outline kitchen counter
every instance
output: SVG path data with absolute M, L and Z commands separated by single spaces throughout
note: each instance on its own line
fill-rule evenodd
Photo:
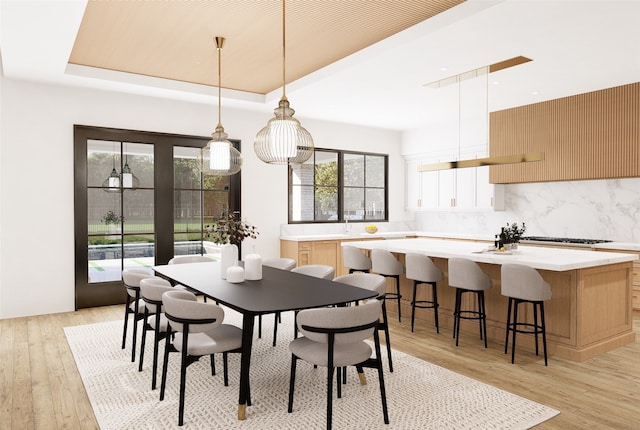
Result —
M 520 245 L 517 250 L 505 252 L 485 252 L 490 248 L 484 244 L 466 241 L 449 240 L 445 241 L 439 240 L 417 238 L 413 239 L 386 241 L 387 240 L 373 241 L 350 242 L 349 245 L 368 250 L 375 249 L 385 249 L 392 252 L 405 254 L 409 252 L 415 252 L 424 253 L 430 256 L 448 259 L 454 257 L 467 258 L 480 263 L 496 264 L 511 263 L 524 264 L 538 269 L 556 271 L 565 271 L 633 261 L 638 259 L 638 255 L 620 253 L 541 247 L 528 246 Z
M 485 252 L 488 248 L 487 244 L 465 240 L 415 239 L 353 241 L 348 244 L 358 247 L 367 255 L 372 249 L 385 249 L 396 254 L 399 260 L 404 263 L 404 255 L 409 252 L 419 252 L 430 256 L 435 264 L 444 272 L 445 278 L 437 283 L 439 307 L 439 316 L 441 327 L 452 328 L 455 289 L 448 286 L 448 259 L 454 257 L 467 258 L 477 262 L 491 280 L 492 286 L 485 294 L 487 313 L 487 335 L 494 343 L 493 347 L 503 348 L 504 343 L 508 300 L 500 292 L 501 265 L 507 263 L 519 263 L 534 267 L 551 287 L 553 296 L 545 305 L 548 347 L 552 360 L 554 355 L 575 361 L 582 361 L 635 341 L 635 335 L 632 325 L 632 296 L 633 264 L 638 258 L 637 253 L 612 252 L 552 247 L 521 246 L 513 253 Z M 402 314 L 410 315 L 413 282 L 402 275 L 400 281 Z M 461 329 L 478 338 L 477 324 L 467 321 L 461 321 Z M 433 311 L 417 309 L 415 318 L 433 323 Z M 533 336 L 524 336 L 518 342 L 519 348 L 534 350 Z M 386 302 L 389 311 L 398 311 L 396 300 Z M 417 300 L 424 299 L 427 290 L 423 288 Z M 392 284 L 388 283 L 389 291 L 393 291 Z M 473 343 L 473 336 L 467 341 Z

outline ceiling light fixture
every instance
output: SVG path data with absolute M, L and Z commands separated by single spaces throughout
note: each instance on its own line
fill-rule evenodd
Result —
M 459 129 L 458 138 L 458 156 L 460 156 L 461 120 L 460 110 L 462 101 L 460 97 L 461 91 L 461 82 L 465 80 L 485 76 L 485 82 L 484 84 L 486 100 L 485 114 L 487 122 L 487 136 L 488 132 L 489 115 L 488 108 L 488 75 L 493 72 L 526 63 L 533 60 L 526 57 L 519 56 L 460 74 L 424 85 L 430 88 L 437 89 L 454 83 L 458 85 L 458 125 Z M 544 153 L 540 152 L 531 152 L 529 153 L 524 153 L 463 160 L 457 160 L 419 165 L 417 169 L 420 172 L 444 170 L 485 166 L 489 166 L 530 162 L 540 161 L 544 160 Z M 487 137 L 487 153 L 489 153 L 489 145 Z M 494 84 L 498 84 L 497 80 Z
M 238 173 L 242 167 L 242 154 L 235 148 L 231 142 L 227 140 L 228 134 L 225 132 L 221 122 L 221 53 L 225 41 L 225 37 L 215 37 L 216 48 L 218 57 L 218 123 L 215 130 L 212 134 L 212 138 L 201 151 L 201 169 L 204 174 L 219 176 L 229 176 Z
M 273 164 L 298 164 L 303 163 L 309 159 L 313 153 L 314 149 L 313 139 L 309 132 L 301 126 L 300 122 L 293 117 L 295 110 L 291 108 L 286 96 L 285 86 L 286 82 L 285 74 L 286 64 L 286 49 L 285 0 L 282 2 L 282 17 L 283 77 L 283 93 L 278 105 L 274 110 L 275 117 L 269 120 L 268 124 L 258 132 L 254 141 L 254 150 L 259 159 L 266 163 Z

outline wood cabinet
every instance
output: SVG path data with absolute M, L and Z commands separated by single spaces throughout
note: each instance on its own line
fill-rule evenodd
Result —
M 632 277 L 632 309 L 635 311 L 640 311 L 640 260 L 636 260 L 633 262 Z M 640 251 L 631 251 L 612 249 L 604 249 L 600 248 L 596 251 L 610 252 L 623 253 L 634 254 L 640 256 Z
M 352 241 L 375 240 L 380 238 L 373 238 L 369 239 L 365 238 L 338 240 L 300 241 L 281 240 L 280 251 L 280 256 L 296 260 L 298 266 L 313 264 L 322 264 L 331 266 L 335 268 L 335 277 L 348 274 L 348 268 L 343 267 L 342 243 Z

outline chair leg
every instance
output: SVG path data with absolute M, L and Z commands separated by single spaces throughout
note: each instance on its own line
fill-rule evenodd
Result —
M 126 345 L 126 340 L 128 324 L 130 309 L 131 300 L 131 296 L 127 293 L 126 301 L 125 306 L 124 327 L 123 330 L 122 345 L 121 349 L 125 349 Z
M 159 341 L 162 339 L 163 333 L 160 332 L 160 318 L 158 314 L 155 321 L 154 336 L 154 347 L 153 351 L 152 380 L 152 390 L 156 389 L 157 378 L 156 376 L 158 364 L 158 357 Z
M 391 373 L 393 372 L 392 353 L 390 342 L 389 327 L 386 309 L 386 303 L 383 299 L 382 307 L 383 319 L 383 323 L 386 343 L 388 360 L 389 364 L 389 370 Z
M 288 413 L 291 413 L 293 408 L 293 404 L 294 392 L 295 382 L 296 366 L 297 358 L 296 356 L 292 354 L 291 368 L 290 377 L 289 398 L 288 403 Z
M 210 359 L 211 375 L 214 376 L 216 375 L 215 356 L 215 354 L 210 354 Z
M 148 311 L 148 307 L 145 307 L 143 322 L 143 329 L 140 347 L 140 356 L 138 370 L 140 372 L 143 370 L 144 352 L 145 347 L 146 343 L 148 319 L 149 312 Z
M 386 394 L 382 364 L 382 360 L 380 358 L 380 345 L 378 331 L 374 331 L 374 344 L 376 353 L 376 357 L 378 357 L 377 363 L 377 367 L 379 382 L 383 412 L 383 415 L 385 424 L 389 424 L 388 408 L 387 407 Z
M 170 348 L 170 341 L 171 333 L 169 325 L 167 328 L 167 334 L 165 340 L 165 345 L 163 361 L 163 367 L 161 381 L 160 398 L 159 396 L 160 401 L 164 400 L 164 395 L 165 393 L 167 376 L 168 360 Z
M 454 327 L 453 336 L 456 340 L 456 347 L 459 343 L 460 321 L 460 313 L 462 294 L 462 290 L 458 288 L 456 290 L 456 296 L 454 310 Z
M 188 364 L 188 357 L 187 353 L 188 347 L 188 326 L 185 325 L 183 334 L 183 338 L 181 356 L 180 382 L 179 401 L 179 414 L 178 425 L 181 426 L 184 424 L 184 407 L 185 403 L 186 381 L 186 371 Z
M 223 366 L 224 386 L 228 386 L 228 354 L 227 352 L 223 352 Z
M 335 369 L 332 364 L 327 368 L 327 401 L 326 422 L 326 426 L 327 430 L 331 430 L 332 426 L 332 406 L 333 392 L 332 394 L 333 388 L 333 374 Z

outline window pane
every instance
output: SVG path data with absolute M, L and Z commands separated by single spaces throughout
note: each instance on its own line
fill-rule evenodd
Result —
M 200 190 L 201 178 L 200 171 L 198 167 L 198 157 L 200 153 L 200 148 L 174 147 L 174 188 L 179 189 L 183 189 Z
M 93 140 L 87 140 L 87 187 L 101 187 L 103 182 L 106 180 L 114 169 L 119 175 L 121 166 L 120 155 L 120 142 Z
M 365 196 L 364 192 L 364 188 L 344 188 L 344 206 L 343 219 L 356 220 L 360 220 L 364 219 L 364 200 Z
M 365 160 L 364 155 L 344 153 L 344 186 L 364 186 L 365 184 L 364 180 L 365 176 Z
M 291 211 L 291 221 L 310 221 L 314 220 L 314 188 L 311 186 L 293 186 L 291 189 L 290 199 Z
M 120 281 L 122 269 L 121 251 L 122 249 L 120 235 L 105 235 L 103 236 L 90 236 L 88 239 L 88 282 L 93 283 L 115 281 Z
M 145 144 L 124 142 L 122 148 L 124 160 L 123 161 L 123 166 L 119 168 L 120 173 L 125 164 L 128 164 L 131 172 L 134 176 L 138 178 L 140 188 L 154 188 L 154 173 L 153 144 Z
M 203 176 L 203 190 L 220 190 L 227 191 L 229 190 L 230 178 L 229 176 L 204 175 Z
M 124 202 L 123 221 L 124 233 L 154 233 L 154 190 L 147 190 L 139 189 L 137 190 L 124 190 L 123 195 Z
M 381 220 L 385 219 L 385 208 L 384 189 L 366 189 L 366 215 L 365 219 L 376 220 Z
M 315 202 L 316 212 L 315 219 L 320 221 L 331 220 L 337 220 L 338 206 L 338 195 L 336 187 L 317 187 L 315 194 Z
M 204 202 L 203 207 L 204 212 L 203 217 L 203 223 L 205 226 L 213 223 L 218 218 L 229 211 L 228 200 L 228 192 L 222 191 L 203 191 Z
M 366 187 L 376 187 L 383 188 L 385 185 L 385 158 L 378 156 L 366 155 Z
M 313 185 L 314 181 L 314 157 L 312 157 L 304 163 L 291 166 L 291 175 L 292 185 L 296 186 L 299 185 Z
M 338 154 L 336 153 L 322 152 L 320 151 L 315 153 L 315 186 L 337 186 L 338 182 Z

